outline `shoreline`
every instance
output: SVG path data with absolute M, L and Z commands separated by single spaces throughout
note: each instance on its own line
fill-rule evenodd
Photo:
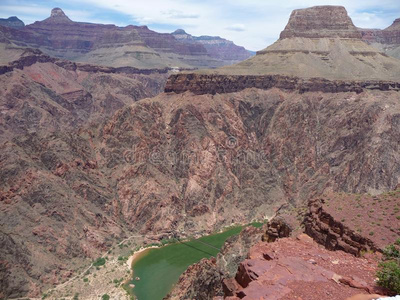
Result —
M 132 254 L 128 259 L 126 263 L 128 266 L 132 271 L 133 273 L 132 265 L 135 259 L 138 258 L 139 254 L 140 254 L 149 249 L 156 248 L 160 248 L 160 246 L 151 246 L 149 247 L 143 247 L 141 248 L 137 251 Z

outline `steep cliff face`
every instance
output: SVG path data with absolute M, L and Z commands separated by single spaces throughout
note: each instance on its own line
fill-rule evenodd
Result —
M 303 9 L 295 10 L 292 12 L 288 23 L 280 35 L 280 39 L 299 37 L 308 38 L 344 38 L 357 39 L 361 38 L 361 34 L 354 25 L 345 8 L 340 6 L 315 6 L 315 7 Z
M 392 56 L 399 59 L 400 57 L 400 18 L 394 21 L 392 25 L 387 28 L 382 30 L 378 29 L 359 29 L 362 35 L 362 39 L 366 42 Z
M 63 270 L 73 271 L 74 267 L 67 262 L 94 256 L 107 244 L 102 236 L 112 236 L 113 226 L 122 232 L 208 232 L 234 222 L 244 223 L 270 216 L 284 203 L 295 205 L 327 190 L 358 192 L 375 192 L 393 189 L 399 182 L 399 121 L 398 92 L 327 93 L 309 92 L 301 94 L 274 89 L 267 90 L 249 89 L 232 94 L 195 96 L 189 93 L 174 95 L 163 94 L 151 99 L 144 99 L 118 112 L 102 126 L 83 131 L 75 137 L 62 134 L 40 135 L 30 134 L 4 143 L 2 153 L 2 191 L 1 212 L 4 231 L 10 233 L 14 243 L 20 247 L 29 245 L 28 250 L 33 253 L 46 253 L 48 243 L 38 244 L 37 235 L 29 231 L 36 226 L 25 226 L 29 220 L 40 220 L 40 224 L 55 243 L 64 230 L 64 222 L 75 224 L 71 229 L 83 244 L 73 248 L 77 251 L 55 256 Z M 24 275 L 11 263 L 17 253 L 10 252 L 7 256 L 7 270 L 25 282 L 33 281 L 32 286 L 22 285 L 32 293 L 48 281 L 36 274 L 42 274 L 42 269 L 31 260 L 36 255 L 26 257 L 33 271 Z M 111 222 L 112 226 L 89 225 L 92 221 L 74 214 L 77 202 L 85 214 L 85 210 L 101 213 L 103 222 Z M 7 280 L 13 295 L 17 295 L 19 282 Z M 43 260 L 43 267 L 49 268 L 53 263 L 49 260 Z M 96 247 L 85 246 L 91 236 Z M 73 241 L 65 240 L 62 244 L 70 248 Z M 27 110 L 25 120 L 36 116 Z M 62 210 L 54 208 L 63 200 Z M 77 221 L 71 223 L 68 219 L 76 216 Z M 24 228 L 17 234 L 15 228 Z M 12 278 L 7 272 L 3 278 Z M 95 233 L 100 227 L 103 233 Z M 60 272 L 54 276 L 60 280 Z M 20 217 L 8 219 L 16 214 Z
M 398 222 L 397 215 L 398 209 L 397 207 L 400 203 L 400 189 L 379 195 L 358 195 L 342 193 L 341 194 L 329 193 L 315 200 L 309 202 L 309 212 L 305 220 L 305 228 L 307 233 L 311 236 L 319 243 L 331 250 L 342 250 L 355 255 L 359 255 L 368 251 L 381 251 L 389 244 L 393 244 L 400 237 L 400 231 L 397 226 Z
M 111 68 L 77 64 L 52 58 L 36 51 L 26 51 L 21 58 L 5 66 L 0 66 L 0 84 L 5 87 L 0 93 L 0 100 L 2 111 L 0 122 L 1 141 L 10 140 L 16 134 L 24 133 L 34 130 L 48 133 L 60 130 L 75 129 L 99 120 L 111 115 L 117 110 L 142 98 L 154 96 L 162 91 L 167 77 L 167 70 L 152 70 L 148 71 L 131 68 Z
M 243 47 L 235 45 L 232 41 L 227 40 L 220 37 L 206 36 L 195 37 L 187 33 L 183 29 L 179 29 L 171 34 L 178 40 L 186 44 L 202 44 L 206 49 L 208 54 L 213 58 L 225 61 L 225 64 L 233 64 L 247 59 L 252 56 L 252 53 Z
M 360 93 L 365 90 L 396 91 L 400 91 L 400 83 L 393 81 L 377 81 L 373 80 L 367 81 L 347 81 L 329 80 L 321 78 L 302 79 L 297 77 L 284 76 L 278 75 L 233 75 L 211 74 L 191 74 L 182 73 L 170 75 L 165 87 L 165 92 L 183 93 L 189 91 L 197 95 L 236 92 L 249 88 L 255 88 L 267 90 L 273 88 L 278 88 L 287 91 L 294 91 L 302 93 L 311 91 L 314 92 L 336 93 L 343 92 L 353 92 Z

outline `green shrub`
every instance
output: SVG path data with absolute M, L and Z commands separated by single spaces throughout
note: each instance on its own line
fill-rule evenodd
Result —
M 102 296 L 102 300 L 109 300 L 110 298 L 111 297 L 107 294 L 105 294 Z
M 384 255 L 386 260 L 397 259 L 399 259 L 400 257 L 400 252 L 396 247 L 395 245 L 390 245 L 386 247 L 383 252 Z
M 83 282 L 88 282 L 88 278 L 83 278 Z
M 397 245 L 390 245 L 385 248 L 383 252 L 384 255 L 383 260 L 379 265 L 379 269 L 377 273 L 378 280 L 378 284 L 383 287 L 388 289 L 394 293 L 400 294 L 400 258 L 399 241 L 394 242 Z
M 93 262 L 93 266 L 98 267 L 104 265 L 106 262 L 105 258 L 97 258 L 96 261 Z
M 73 298 L 73 300 L 79 300 L 79 295 L 80 294 L 76 293 Z
M 393 292 L 397 294 L 400 294 L 400 267 L 397 261 L 388 261 L 380 264 L 380 268 L 378 272 L 377 273 L 378 280 L 378 284 L 383 287 L 388 289 Z

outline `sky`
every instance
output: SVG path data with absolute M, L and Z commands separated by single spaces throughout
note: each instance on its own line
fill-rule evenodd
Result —
M 254 51 L 263 49 L 278 39 L 280 32 L 284 29 L 292 10 L 318 5 L 340 5 L 345 6 L 355 25 L 364 28 L 387 28 L 396 18 L 400 18 L 400 0 L 287 0 L 283 1 L 273 0 L 164 0 L 36 0 L 0 0 L 0 18 L 6 18 L 10 16 L 17 16 L 27 24 L 47 18 L 52 8 L 59 7 L 74 21 L 108 24 L 114 24 L 118 26 L 137 25 L 146 25 L 151 29 L 158 32 L 172 32 L 180 28 L 195 36 L 204 35 L 219 36 L 233 41 L 237 44 Z

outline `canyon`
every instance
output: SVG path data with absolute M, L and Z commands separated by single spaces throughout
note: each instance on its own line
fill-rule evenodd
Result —
M 320 6 L 294 11 L 277 42 L 243 62 L 215 69 L 189 70 L 195 66 L 209 66 L 209 59 L 231 61 L 245 59 L 244 48 L 229 58 L 220 47 L 233 47 L 231 43 L 217 38 L 195 38 L 180 30 L 171 35 L 157 34 L 144 27 L 101 25 L 73 22 L 59 9 L 54 9 L 50 18 L 19 29 L 0 26 L 5 49 L 16 56 L 8 56 L 0 68 L 0 108 L 0 227 L 0 298 L 36 297 L 78 274 L 82 267 L 111 250 L 120 241 L 130 237 L 154 234 L 162 238 L 209 234 L 232 224 L 246 224 L 256 220 L 273 220 L 262 229 L 248 227 L 238 235 L 229 239 L 216 258 L 204 259 L 188 268 L 166 299 L 233 299 L 313 299 L 343 299 L 361 292 L 387 293 L 374 283 L 380 251 L 399 237 L 397 214 L 385 215 L 390 206 L 399 206 L 400 162 L 400 116 L 399 89 L 400 61 L 365 43 L 365 34 L 355 27 L 344 7 Z M 122 42 L 141 47 L 189 57 L 181 66 L 185 71 L 175 75 L 173 65 L 160 54 L 160 62 L 144 59 L 131 64 L 116 58 L 111 65 L 100 58 L 85 59 L 107 44 Z M 87 35 L 66 37 L 60 31 L 78 26 L 85 28 Z M 90 32 L 102 27 L 102 40 L 90 39 Z M 365 214 L 364 208 L 374 206 L 375 211 Z M 375 223 L 358 232 L 372 218 Z M 378 252 L 365 257 L 360 257 L 363 252 Z M 272 273 L 283 280 L 270 280 Z M 212 57 L 213 48 L 221 57 Z M 359 223 L 351 219 L 359 215 Z

